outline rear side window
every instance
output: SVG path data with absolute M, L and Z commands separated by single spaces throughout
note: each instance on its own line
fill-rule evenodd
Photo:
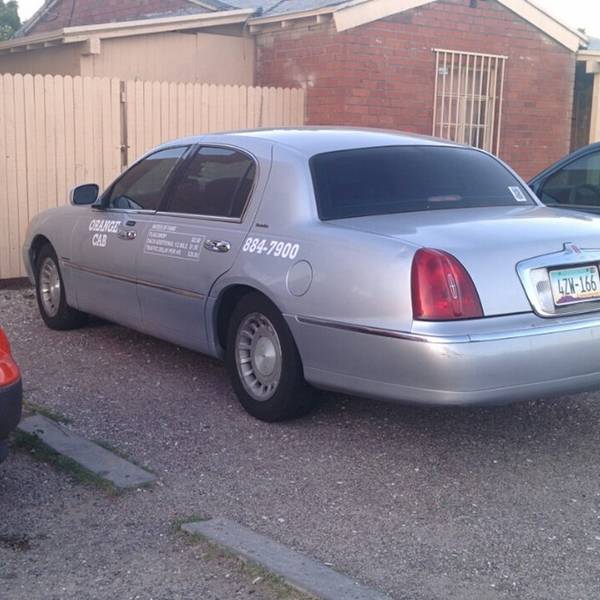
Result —
M 255 163 L 248 155 L 228 148 L 204 147 L 199 149 L 184 167 L 171 188 L 168 197 L 167 211 L 192 215 L 241 218 L 250 194 L 256 173 Z
M 549 177 L 544 184 L 539 195 L 543 203 L 550 205 L 561 205 L 577 207 L 586 207 L 591 206 L 600 207 L 600 151 L 573 161 Z
M 500 163 L 486 154 L 466 148 L 423 146 L 399 146 L 360 149 L 327 153 L 314 156 L 310 161 L 319 215 L 322 220 L 432 210 L 498 206 L 531 205 L 533 201 L 519 181 Z
M 159 151 L 152 154 L 131 167 L 114 185 L 107 203 L 110 208 L 140 210 L 157 210 L 168 179 L 177 163 L 189 147 L 176 147 Z

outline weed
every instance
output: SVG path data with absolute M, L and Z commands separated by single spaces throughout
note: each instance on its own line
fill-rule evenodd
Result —
M 236 566 L 256 585 L 266 585 L 275 593 L 278 600 L 314 600 L 314 596 L 309 595 L 293 587 L 282 578 L 272 573 L 259 564 L 248 560 L 225 548 L 202 534 L 185 532 L 180 528 L 187 523 L 210 520 L 207 516 L 192 516 L 174 520 L 170 528 L 180 536 L 185 536 L 187 543 L 200 544 L 203 548 L 203 557 L 209 561 L 214 560 L 224 561 L 232 566 Z
M 44 416 L 54 421 L 67 425 L 73 424 L 73 420 L 66 416 L 60 413 L 48 408 L 28 400 L 24 400 L 23 405 L 25 410 L 30 413 L 36 413 Z
M 50 464 L 59 470 L 68 474 L 76 481 L 85 485 L 90 485 L 104 490 L 115 495 L 121 493 L 113 484 L 81 466 L 81 465 L 73 460 L 58 453 L 48 446 L 38 436 L 20 431 L 16 431 L 13 436 L 13 446 L 17 449 L 27 451 L 36 460 Z

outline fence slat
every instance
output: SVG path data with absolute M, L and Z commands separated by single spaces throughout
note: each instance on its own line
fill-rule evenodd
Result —
M 76 165 L 75 148 L 76 144 L 75 139 L 74 114 L 74 82 L 71 76 L 64 77 L 64 128 L 65 150 L 65 184 L 67 194 L 77 180 L 75 175 Z
M 0 279 L 25 276 L 25 271 L 21 261 L 21 248 L 28 222 L 40 211 L 68 202 L 68 190 L 78 184 L 95 182 L 105 187 L 120 173 L 123 157 L 129 165 L 145 152 L 159 144 L 178 137 L 232 129 L 246 129 L 269 126 L 297 126 L 304 123 L 305 95 L 301 89 L 266 88 L 200 83 L 179 83 L 140 81 L 127 81 L 123 84 L 117 79 L 83 77 L 0 74 Z M 121 145 L 126 141 L 128 146 L 122 156 Z M 122 107 L 121 88 L 125 92 Z
M 53 79 L 55 103 L 55 136 L 56 172 L 56 197 L 57 205 L 61 205 L 66 202 L 67 194 L 66 166 L 66 147 L 65 124 L 65 114 L 64 105 L 65 89 L 64 80 L 61 76 Z
M 6 278 L 11 277 L 9 239 L 9 225 L 8 214 L 9 200 L 7 186 L 0 184 L 0 278 Z M 5 88 L 5 79 L 0 76 L 0 181 L 5 182 L 7 179 L 7 161 L 4 159 L 7 154 L 6 144 L 7 146 L 6 133 L 7 129 L 5 104 L 8 94 Z
M 75 160 L 75 182 L 86 182 L 87 172 L 86 166 L 85 137 L 85 131 L 83 115 L 83 79 L 78 76 L 73 79 L 73 122 L 75 146 L 74 150 Z
M 8 213 L 7 218 L 9 229 L 8 234 L 9 263 L 10 269 L 14 271 L 19 266 L 18 241 L 19 228 L 18 215 L 17 180 L 16 165 L 16 132 L 15 109 L 14 77 L 8 78 L 5 74 L 4 79 L 5 101 L 4 106 L 6 133 L 6 153 L 5 158 L 7 162 L 6 169 L 6 179 L 4 183 L 7 189 L 8 207 Z

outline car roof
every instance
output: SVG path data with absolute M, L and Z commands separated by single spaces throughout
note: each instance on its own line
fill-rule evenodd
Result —
M 252 140 L 261 140 L 292 149 L 309 157 L 320 153 L 359 148 L 390 146 L 460 146 L 452 142 L 416 134 L 387 130 L 359 128 L 335 127 L 304 127 L 300 128 L 289 128 L 246 130 L 222 133 L 214 133 L 200 136 L 196 136 L 170 142 L 164 146 L 185 143 L 209 143 L 230 144 L 244 148 Z

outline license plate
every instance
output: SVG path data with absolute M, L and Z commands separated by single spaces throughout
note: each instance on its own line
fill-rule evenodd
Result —
M 553 298 L 556 305 L 559 306 L 600 299 L 600 277 L 597 265 L 567 269 L 551 271 L 550 276 Z

